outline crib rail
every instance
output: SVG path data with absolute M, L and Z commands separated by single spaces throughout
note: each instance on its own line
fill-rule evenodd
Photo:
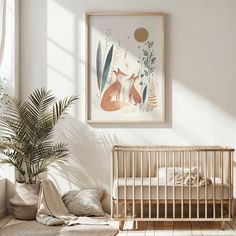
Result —
M 193 146 L 189 147 L 163 146 L 114 146 L 112 158 L 111 184 L 112 188 L 111 207 L 111 215 L 113 219 L 121 220 L 148 221 L 191 221 L 195 220 L 208 221 L 227 221 L 232 220 L 233 210 L 233 161 L 234 149 L 217 146 Z

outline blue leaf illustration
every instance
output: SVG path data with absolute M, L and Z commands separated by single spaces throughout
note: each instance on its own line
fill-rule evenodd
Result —
M 102 56 L 101 49 L 101 45 L 100 40 L 98 46 L 97 51 L 96 66 L 97 78 L 97 80 L 99 91 L 101 87 L 102 71 Z
M 142 98 L 142 103 L 144 104 L 146 99 L 147 91 L 147 85 L 146 85 L 143 91 Z
M 111 64 L 113 53 L 113 45 L 112 45 L 107 55 L 104 66 L 102 75 L 102 79 L 101 92 L 102 92 L 105 86 L 107 79 Z

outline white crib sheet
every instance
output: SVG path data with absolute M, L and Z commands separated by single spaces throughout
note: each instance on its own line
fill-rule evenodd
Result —
M 157 190 L 158 178 L 151 178 L 145 177 L 142 179 L 138 177 L 133 178 L 127 178 L 126 183 L 126 199 L 133 199 L 133 182 L 134 184 L 134 199 L 141 199 L 141 185 L 143 181 L 143 199 L 149 199 L 149 181 L 150 183 L 150 188 L 151 192 L 150 197 L 153 201 L 157 199 Z M 222 188 L 221 178 L 215 178 L 215 192 L 212 185 L 207 186 L 207 199 L 213 199 L 213 193 L 216 200 L 220 200 L 222 195 L 224 200 L 229 198 L 229 184 L 224 182 Z M 112 193 L 113 199 L 117 199 L 119 195 L 119 199 L 125 199 L 125 178 L 119 178 L 117 186 L 117 179 L 114 180 L 113 189 Z M 165 199 L 165 178 L 159 178 L 159 196 L 158 198 L 162 200 Z M 167 199 L 173 199 L 173 190 L 174 192 L 173 185 L 174 185 L 173 181 L 167 181 Z M 181 185 L 175 185 L 175 199 L 182 200 Z M 191 186 L 191 199 L 197 199 L 197 186 Z M 204 201 L 205 197 L 205 187 L 199 187 L 199 199 Z M 184 191 L 183 198 L 185 199 L 189 199 L 189 186 L 183 186 L 183 193 Z M 213 178 L 212 181 L 213 183 Z

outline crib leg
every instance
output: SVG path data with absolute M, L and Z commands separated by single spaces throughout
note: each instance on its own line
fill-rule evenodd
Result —
M 220 223 L 220 227 L 222 231 L 223 230 L 225 229 L 225 221 L 223 221 Z
M 124 225 L 124 221 L 120 220 L 119 223 L 119 230 L 121 230 L 122 232 Z
M 135 228 L 137 231 L 138 227 L 138 221 L 135 221 Z

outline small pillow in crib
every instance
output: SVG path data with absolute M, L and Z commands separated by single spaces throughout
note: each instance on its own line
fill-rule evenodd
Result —
M 162 179 L 167 180 L 168 183 L 174 182 L 173 181 L 177 175 L 181 175 L 183 171 L 184 174 L 189 173 L 191 173 L 191 175 L 196 175 L 197 173 L 197 167 L 192 167 L 191 170 L 191 172 L 189 168 L 174 167 L 176 168 L 170 167 L 160 167 L 158 171 L 159 173 L 159 178 Z M 157 172 L 156 175 L 157 177 Z
M 168 168 L 164 167 L 160 167 L 158 171 L 159 171 L 159 178 L 161 179 L 165 179 L 163 180 L 167 179 L 168 183 L 169 182 L 173 181 L 174 176 L 173 173 L 173 168 L 171 167 L 166 167 Z
M 102 200 L 104 194 L 104 190 L 102 189 L 85 189 L 83 190 L 76 190 L 70 191 L 63 195 L 62 199 L 69 212 L 69 213 L 73 214 L 77 216 L 104 216 L 104 212 L 102 208 L 101 200 Z

